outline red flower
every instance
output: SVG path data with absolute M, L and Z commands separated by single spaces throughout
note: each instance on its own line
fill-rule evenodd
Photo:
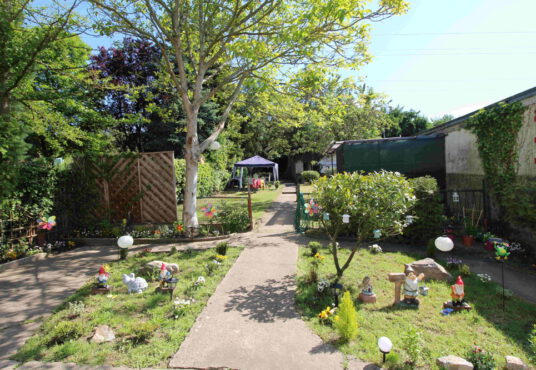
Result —
M 179 232 L 183 232 L 184 228 L 182 224 L 178 224 L 176 227 L 177 231 Z

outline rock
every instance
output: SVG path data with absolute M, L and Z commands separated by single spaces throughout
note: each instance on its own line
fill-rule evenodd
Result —
M 95 332 L 92 338 L 91 339 L 92 342 L 98 343 L 109 342 L 114 340 L 115 339 L 115 335 L 113 331 L 109 326 L 105 325 L 100 325 L 96 327 Z
M 179 271 L 179 267 L 177 264 L 164 262 L 165 261 L 154 261 L 147 263 L 145 266 L 152 269 L 153 270 L 160 270 L 162 263 L 166 264 L 166 269 L 169 271 L 173 274 L 177 274 Z
M 528 365 L 527 367 L 520 358 L 512 356 L 505 356 L 506 362 L 506 369 L 511 370 L 523 370 L 528 369 Z
M 426 279 L 443 280 L 447 281 L 453 278 L 452 277 L 451 274 L 446 271 L 444 267 L 437 263 L 434 259 L 430 258 L 426 258 L 421 260 L 414 262 L 410 264 L 406 264 L 406 270 L 410 267 L 414 270 L 416 275 L 419 275 L 420 273 L 424 273 Z
M 448 370 L 470 370 L 474 368 L 473 364 L 469 362 L 462 358 L 453 355 L 449 355 L 444 357 L 438 358 L 436 362 L 439 367 Z

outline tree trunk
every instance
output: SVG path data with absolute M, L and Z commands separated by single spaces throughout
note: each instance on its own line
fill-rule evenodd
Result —
M 188 130 L 185 148 L 185 160 L 186 164 L 185 183 L 183 202 L 183 220 L 185 231 L 187 237 L 192 237 L 196 235 L 198 231 L 199 225 L 196 212 L 197 204 L 198 169 L 200 156 L 200 150 L 197 133 L 197 114 L 195 114 L 190 117 L 188 124 Z M 193 127 L 196 129 L 191 129 Z

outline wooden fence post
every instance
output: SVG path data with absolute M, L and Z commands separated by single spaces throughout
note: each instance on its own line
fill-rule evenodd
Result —
M 252 202 L 251 193 L 249 189 L 249 183 L 248 185 L 248 215 L 250 222 L 250 226 L 249 231 L 253 230 L 253 223 L 252 206 Z

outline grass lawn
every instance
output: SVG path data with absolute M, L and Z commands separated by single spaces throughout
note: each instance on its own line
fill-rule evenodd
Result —
M 125 366 L 134 368 L 145 367 L 167 367 L 168 360 L 177 350 L 217 286 L 241 252 L 242 248 L 232 247 L 227 250 L 227 258 L 218 266 L 212 262 L 216 254 L 214 250 L 177 252 L 171 255 L 151 254 L 144 257 L 134 256 L 122 261 L 109 264 L 112 269 L 109 284 L 114 287 L 112 296 L 90 294 L 92 282 L 87 284 L 74 294 L 47 319 L 36 334 L 12 357 L 20 362 L 32 360 L 74 362 L 78 364 Z M 140 267 L 153 260 L 162 260 L 169 263 L 178 263 L 180 271 L 174 298 L 194 298 L 195 302 L 178 312 L 169 295 L 154 292 L 159 283 L 148 279 L 149 287 L 141 294 L 128 294 L 126 286 L 121 281 L 123 273 L 137 272 Z M 112 342 L 97 344 L 88 340 L 96 326 L 104 324 L 110 326 L 115 332 L 116 339 Z M 205 276 L 206 284 L 197 287 L 193 284 L 199 276 Z M 211 276 L 208 275 L 205 266 L 211 264 L 217 267 Z M 70 307 L 68 302 L 80 302 L 78 308 Z
M 247 191 L 226 191 L 216 194 L 216 196 L 223 197 L 244 197 L 244 199 L 236 199 L 204 198 L 197 200 L 197 206 L 198 218 L 201 223 L 207 223 L 209 220 L 200 209 L 209 204 L 215 205 L 217 209 L 219 204 L 223 202 L 241 204 L 247 211 L 247 198 L 248 194 Z M 284 187 L 283 185 L 277 189 L 271 189 L 259 190 L 256 192 L 252 193 L 252 203 L 253 219 L 255 221 L 261 218 L 265 210 L 268 208 L 281 192 Z M 178 205 L 178 209 L 179 219 L 182 220 L 182 205 Z
M 349 343 L 342 343 L 333 327 L 321 324 L 316 315 L 333 301 L 330 294 L 316 297 L 316 284 L 310 284 L 306 282 L 311 259 L 308 248 L 300 248 L 297 301 L 298 306 L 304 318 L 312 328 L 324 341 L 332 343 L 343 352 L 364 360 L 379 363 L 382 359 L 376 343 L 379 337 L 386 336 L 392 340 L 391 368 L 402 368 L 407 356 L 402 339 L 408 329 L 412 326 L 422 333 L 424 344 L 419 364 L 425 368 L 436 368 L 435 360 L 439 357 L 451 354 L 463 357 L 471 346 L 475 344 L 492 353 L 497 361 L 498 368 L 502 368 L 505 362 L 504 355 L 511 355 L 519 357 L 526 363 L 530 363 L 529 334 L 536 321 L 536 306 L 515 297 L 507 299 L 506 313 L 502 311 L 501 299 L 497 292 L 498 285 L 494 283 L 482 283 L 476 275 L 464 276 L 466 299 L 473 307 L 473 311 L 441 316 L 440 311 L 444 301 L 450 300 L 450 283 L 434 281 L 425 282 L 430 289 L 428 297 L 420 297 L 420 310 L 392 308 L 394 297 L 394 284 L 388 281 L 387 276 L 388 272 L 403 272 L 404 264 L 421 258 L 400 253 L 385 253 L 374 255 L 364 248 L 358 251 L 340 283 L 352 293 L 352 298 L 356 298 L 360 291 L 358 287 L 365 275 L 370 277 L 377 299 L 375 304 L 357 304 L 359 330 L 357 338 Z M 328 278 L 335 275 L 332 256 L 327 249 L 322 249 L 320 253 L 326 256 L 319 269 L 319 278 Z M 350 251 L 340 250 L 339 255 L 346 257 Z M 450 271 L 455 276 L 457 271 Z

